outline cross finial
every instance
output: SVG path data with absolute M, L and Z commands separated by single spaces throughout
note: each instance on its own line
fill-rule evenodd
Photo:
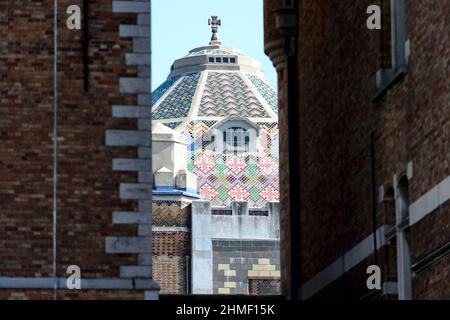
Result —
M 212 30 L 212 35 L 210 44 L 220 44 L 220 42 L 218 39 L 217 32 L 218 34 L 218 27 L 221 26 L 221 20 L 217 18 L 219 17 L 217 16 L 211 16 L 211 17 L 208 21 L 208 25 L 210 25 Z

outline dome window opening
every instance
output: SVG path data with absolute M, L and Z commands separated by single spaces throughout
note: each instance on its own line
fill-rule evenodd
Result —
M 228 57 L 224 57 L 223 60 L 224 63 L 229 63 L 229 58 Z
M 222 63 L 222 58 L 220 57 L 216 57 L 215 59 L 216 63 Z
M 209 63 L 214 63 L 214 58 L 213 57 L 209 57 Z
M 234 127 L 226 129 L 223 136 L 224 138 L 225 150 L 227 153 L 231 153 L 236 155 L 242 153 L 249 152 L 250 140 L 250 136 L 247 130 L 243 128 L 239 127 Z

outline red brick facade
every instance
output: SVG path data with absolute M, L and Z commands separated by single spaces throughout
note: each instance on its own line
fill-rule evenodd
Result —
M 275 295 L 279 294 L 280 280 L 278 279 L 249 279 L 249 294 L 252 295 Z
M 405 75 L 377 96 L 376 77 L 379 68 L 390 68 L 390 19 L 384 19 L 382 32 L 366 28 L 367 8 L 373 4 L 382 5 L 384 17 L 389 17 L 389 1 L 326 1 L 304 0 L 298 2 L 297 70 L 288 70 L 295 73 L 298 81 L 299 113 L 298 124 L 301 136 L 296 137 L 301 156 L 299 201 L 301 208 L 301 247 L 299 251 L 301 266 L 301 285 L 303 289 L 317 275 L 373 233 L 375 229 L 395 222 L 395 204 L 389 219 L 385 217 L 386 203 L 380 201 L 391 186 L 398 196 L 397 182 L 407 175 L 410 210 L 410 226 L 411 266 L 420 263 L 425 256 L 446 245 L 450 239 L 450 209 L 446 196 L 449 186 L 441 183 L 450 176 L 450 72 L 448 60 L 450 55 L 450 35 L 447 31 L 450 26 L 450 3 L 444 0 L 432 1 L 405 1 L 406 36 L 410 44 L 409 63 Z M 377 261 L 372 253 L 336 279 L 318 288 L 308 297 L 349 298 L 357 299 L 368 295 L 366 267 L 376 263 L 381 266 L 384 282 L 397 282 L 395 237 L 377 251 Z M 412 277 L 412 299 L 449 299 L 450 278 L 448 257 L 442 256 L 435 264 L 429 265 Z M 274 56 L 276 40 L 283 38 L 275 27 L 275 16 L 272 11 L 282 6 L 283 1 L 265 0 L 266 50 L 280 70 L 280 128 L 287 127 L 287 119 L 284 109 L 287 102 L 286 68 Z M 424 195 L 434 197 L 437 207 L 423 218 L 415 221 L 413 217 L 424 208 L 419 206 Z M 286 134 L 281 141 L 281 168 L 287 167 Z M 289 255 L 289 238 L 282 237 L 282 257 Z M 282 230 L 289 226 L 287 219 L 289 209 L 282 207 Z M 283 287 L 286 294 L 289 289 L 289 276 L 284 272 Z M 374 207 L 376 216 L 374 226 Z
M 264 3 L 264 14 L 265 30 L 264 34 L 265 46 L 265 51 L 273 61 L 278 73 L 278 90 L 279 94 L 278 111 L 279 122 L 284 125 L 279 126 L 280 134 L 280 143 L 279 147 L 280 153 L 280 181 L 288 181 L 289 176 L 288 157 L 289 152 L 288 147 L 288 135 L 287 92 L 286 58 L 283 49 L 283 36 L 276 30 L 274 9 L 280 8 L 282 4 L 282 0 L 266 0 Z M 290 239 L 289 230 L 290 222 L 288 213 L 289 211 L 289 183 L 280 183 L 280 206 L 282 214 L 280 214 L 280 240 L 283 247 L 280 253 L 281 267 L 281 272 L 282 276 L 290 273 L 289 269 L 290 257 L 289 253 L 290 247 Z M 281 285 L 282 290 L 285 294 L 289 291 L 287 278 L 285 275 Z
M 169 295 L 178 294 L 185 294 L 189 293 L 190 269 L 191 243 L 191 206 L 190 201 L 182 200 L 178 197 L 174 196 L 167 196 L 167 200 L 154 200 L 153 205 L 153 223 L 156 228 L 161 227 L 163 229 L 153 231 L 152 251 L 153 255 L 153 277 L 161 287 L 161 294 Z
M 105 130 L 110 129 L 136 130 L 136 120 L 112 119 L 112 105 L 137 105 L 137 95 L 119 93 L 119 77 L 136 77 L 138 67 L 125 65 L 125 54 L 133 51 L 132 38 L 119 38 L 119 24 L 137 24 L 137 15 L 133 13 L 113 13 L 111 0 L 98 0 L 89 7 L 89 62 L 83 60 L 82 41 L 83 31 L 66 29 L 66 10 L 69 5 L 82 5 L 83 0 L 59 1 L 59 54 L 58 67 L 59 129 L 57 231 L 57 277 L 67 277 L 66 270 L 69 265 L 81 266 L 83 279 L 119 277 L 119 266 L 138 265 L 138 256 L 134 254 L 106 254 L 105 249 L 105 236 L 134 236 L 138 233 L 136 225 L 112 225 L 112 212 L 136 211 L 136 203 L 119 199 L 119 182 L 136 182 L 137 174 L 112 172 L 112 158 L 136 158 L 136 148 L 110 148 L 105 146 Z M 0 3 L 0 245 L 0 277 L 52 277 L 52 239 L 53 101 L 53 1 L 7 1 Z M 64 290 L 59 293 L 59 298 L 144 298 L 144 290 L 89 290 L 70 293 Z M 0 298 L 53 298 L 49 290 L 2 290 Z M 84 62 L 88 63 L 89 77 L 89 90 L 85 92 L 83 86 Z
M 127 290 L 78 290 L 74 291 L 64 290 L 60 290 L 57 294 L 57 299 L 60 300 L 133 300 L 143 300 L 143 292 Z M 54 299 L 53 290 L 21 289 L 13 289 L 3 290 L 0 293 L 0 300 L 50 300 Z
M 161 287 L 161 294 L 187 294 L 187 286 L 190 264 L 189 265 L 191 235 L 187 232 L 153 232 L 153 277 Z
M 186 276 L 188 273 L 187 266 L 188 268 L 186 256 L 160 255 L 155 255 L 153 259 L 153 276 L 155 280 L 161 287 L 161 294 L 166 295 L 186 294 L 188 285 Z

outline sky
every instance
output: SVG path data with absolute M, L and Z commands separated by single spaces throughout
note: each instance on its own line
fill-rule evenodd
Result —
M 275 70 L 270 60 L 264 53 L 263 0 L 152 0 L 152 89 L 157 88 L 167 77 L 173 61 L 187 54 L 191 49 L 209 44 L 211 36 L 211 28 L 208 24 L 208 18 L 212 15 L 217 15 L 222 21 L 222 25 L 219 29 L 219 39 L 223 44 L 238 48 L 245 54 L 260 61 L 262 69 L 268 81 L 275 87 L 277 83 Z

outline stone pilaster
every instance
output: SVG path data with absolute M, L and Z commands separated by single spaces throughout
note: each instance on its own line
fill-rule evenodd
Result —
M 114 118 L 134 118 L 138 120 L 138 125 L 135 131 L 111 130 L 106 131 L 106 145 L 114 147 L 136 147 L 138 151 L 137 159 L 114 159 L 112 166 L 114 171 L 136 172 L 138 177 L 136 183 L 120 183 L 120 198 L 124 200 L 132 200 L 138 203 L 138 212 L 113 212 L 113 224 L 132 224 L 138 226 L 138 231 L 136 235 L 129 237 L 105 237 L 106 253 L 116 254 L 125 253 L 133 253 L 139 256 L 138 265 L 128 265 L 120 267 L 120 277 L 126 279 L 146 279 L 150 284 L 145 296 L 146 299 L 157 299 L 159 294 L 159 288 L 152 280 L 152 191 L 151 118 L 151 79 L 150 18 L 150 0 L 133 1 L 113 1 L 113 12 L 118 14 L 123 13 L 135 13 L 137 17 L 137 25 L 120 25 L 119 36 L 133 39 L 133 52 L 127 53 L 124 58 L 127 65 L 137 66 L 137 77 L 119 78 L 119 92 L 125 94 L 135 94 L 139 105 L 131 106 L 112 106 Z

